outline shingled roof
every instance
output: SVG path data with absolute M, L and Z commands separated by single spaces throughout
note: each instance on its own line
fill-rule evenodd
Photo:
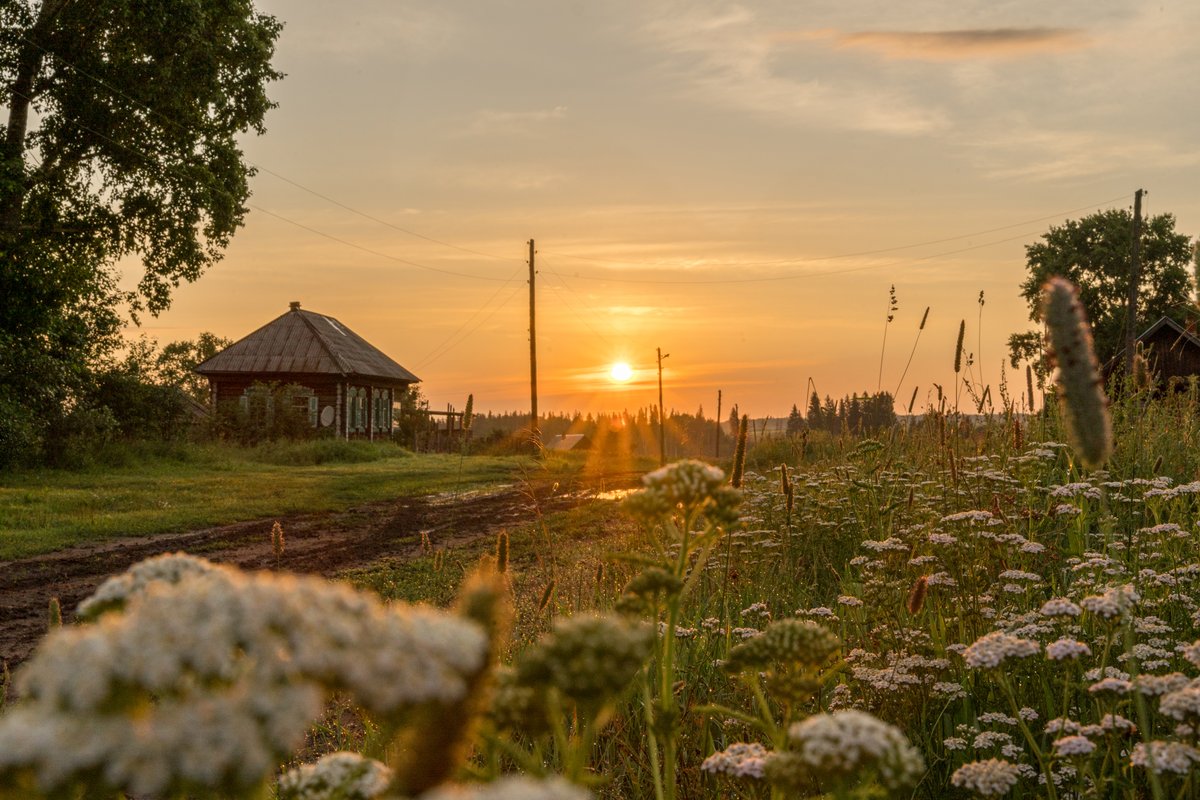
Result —
M 202 375 L 259 374 L 322 374 L 381 379 L 408 383 L 419 382 L 417 377 L 334 318 L 302 309 L 294 301 L 289 311 L 233 344 L 197 366 L 194 371 Z

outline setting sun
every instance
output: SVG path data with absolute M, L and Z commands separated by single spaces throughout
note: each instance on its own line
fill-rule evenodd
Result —
M 633 369 L 626 363 L 621 362 L 613 364 L 609 373 L 613 381 L 622 383 L 631 380 L 633 373 Z

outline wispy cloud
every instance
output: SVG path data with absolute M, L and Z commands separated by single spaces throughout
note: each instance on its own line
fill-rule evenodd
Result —
M 944 119 L 938 110 L 919 105 L 897 90 L 881 89 L 877 83 L 847 79 L 833 86 L 817 72 L 805 75 L 786 70 L 778 59 L 778 42 L 773 39 L 766 25 L 747 9 L 737 6 L 718 10 L 691 10 L 655 20 L 644 27 L 644 34 L 673 60 L 678 74 L 696 95 L 723 105 L 807 124 L 816 124 L 835 129 L 852 129 L 910 135 L 924 133 L 943 127 Z
M 946 61 L 986 58 L 1008 58 L 1081 49 L 1090 45 L 1092 41 L 1080 28 L 1030 27 L 925 31 L 848 31 L 826 30 L 786 32 L 772 37 L 778 42 L 828 40 L 840 48 L 854 48 L 868 51 L 892 59 Z
M 498 135 L 522 135 L 540 131 L 549 123 L 563 120 L 567 115 L 567 106 L 559 105 L 550 109 L 523 111 L 510 111 L 482 110 L 476 113 L 469 124 L 463 130 L 463 134 L 476 136 L 483 135 L 491 136 Z
M 1001 138 L 977 140 L 971 144 L 986 177 L 1020 181 L 1048 181 L 1069 180 L 1115 174 L 1132 169 L 1178 169 L 1200 165 L 1200 153 L 1193 149 L 1179 148 L 1168 143 L 1142 137 L 1086 131 L 1028 129 L 1023 135 L 1010 133 Z

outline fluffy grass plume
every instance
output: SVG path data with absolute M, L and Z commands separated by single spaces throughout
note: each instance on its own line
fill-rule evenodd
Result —
M 496 555 L 496 571 L 502 574 L 507 571 L 509 558 L 509 537 L 507 531 L 501 530 L 497 536 Z
M 271 540 L 273 553 L 276 560 L 282 558 L 285 548 L 285 539 L 283 530 L 281 524 L 277 521 L 275 521 L 271 531 Z
M 965 320 L 961 320 L 955 349 L 954 364 L 954 372 L 957 373 L 961 372 L 965 332 Z
M 1043 314 L 1048 330 L 1048 355 L 1057 368 L 1058 391 L 1060 404 L 1072 444 L 1084 465 L 1093 469 L 1102 465 L 1112 453 L 1113 439 L 1107 398 L 1104 393 L 1086 315 L 1073 283 L 1055 276 L 1043 286 Z
M 740 420 L 737 437 L 737 442 L 731 476 L 731 485 L 735 488 L 740 488 L 744 471 L 747 444 L 748 428 L 748 415 L 743 415 Z

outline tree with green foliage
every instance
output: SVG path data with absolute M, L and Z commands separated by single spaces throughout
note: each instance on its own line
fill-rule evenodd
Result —
M 1120 357 L 1123 349 L 1133 236 L 1133 214 L 1127 209 L 1109 209 L 1050 229 L 1039 242 L 1026 246 L 1028 278 L 1021 284 L 1021 294 L 1029 304 L 1030 320 L 1041 323 L 1041 287 L 1050 277 L 1062 276 L 1075 284 L 1092 326 L 1097 357 L 1103 366 Z M 1175 217 L 1167 212 L 1143 220 L 1140 241 L 1141 276 L 1136 328 L 1139 332 L 1164 315 L 1181 321 L 1191 305 L 1189 263 L 1191 259 L 1190 237 L 1175 232 Z M 1024 359 L 1040 366 L 1041 335 L 1035 331 L 1013 334 L 1009 341 L 1011 362 L 1015 368 Z
M 70 407 L 90 368 L 117 347 L 123 314 L 159 313 L 169 306 L 172 291 L 182 281 L 194 281 L 219 258 L 245 216 L 252 168 L 245 163 L 237 138 L 248 131 L 264 132 L 264 116 L 272 106 L 265 87 L 283 76 L 270 65 L 281 23 L 256 11 L 251 0 L 8 0 L 0 5 L 0 100 L 8 109 L 7 126 L 0 140 L 0 308 L 0 459 L 36 450 L 42 436 Z M 123 291 L 118 284 L 117 264 L 138 260 L 143 268 L 135 290 Z
M 155 360 L 156 379 L 161 384 L 179 388 L 199 403 L 208 404 L 210 391 L 207 379 L 194 372 L 195 367 L 232 344 L 231 340 L 206 331 L 200 333 L 195 340 L 184 340 L 172 342 L 162 347 Z

